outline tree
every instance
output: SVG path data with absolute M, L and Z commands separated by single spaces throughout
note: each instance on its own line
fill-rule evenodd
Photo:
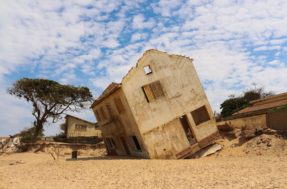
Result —
M 11 95 L 15 95 L 16 97 L 23 98 L 28 102 L 32 102 L 33 108 L 32 114 L 35 118 L 35 121 L 33 123 L 34 129 L 33 141 L 37 140 L 37 136 L 43 131 L 44 124 L 47 122 L 48 118 L 51 118 L 53 123 L 55 123 L 65 111 L 78 111 L 85 107 L 86 103 L 92 101 L 92 96 L 89 89 L 86 87 L 77 87 L 70 85 L 62 85 L 55 81 L 44 79 L 38 79 L 22 78 L 14 83 L 12 87 L 8 91 Z
M 21 138 L 21 142 L 28 143 L 28 142 L 32 142 L 35 131 L 35 127 L 31 126 L 33 127 L 25 128 L 21 131 L 15 135 L 13 136 L 15 137 L 19 137 Z M 43 132 L 40 132 L 37 137 L 39 138 L 44 136 Z
M 227 99 L 220 105 L 221 113 L 221 117 L 226 117 L 230 116 L 234 113 L 244 108 L 249 106 L 251 101 L 267 97 L 273 95 L 273 93 L 271 92 L 265 92 L 263 88 L 253 88 L 255 89 L 251 89 L 244 92 L 243 95 L 238 96 L 232 95 Z

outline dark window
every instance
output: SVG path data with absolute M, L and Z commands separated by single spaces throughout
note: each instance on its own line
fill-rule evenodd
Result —
M 111 148 L 109 149 L 115 148 L 115 143 L 113 139 L 111 138 L 106 138 L 107 145 Z
M 120 98 L 115 98 L 114 101 L 117 109 L 119 113 L 120 114 L 124 112 L 125 111 L 124 107 Z
M 154 101 L 154 100 L 163 96 L 164 96 L 164 91 L 163 93 L 162 87 L 160 81 L 155 81 L 157 82 L 154 82 L 150 84 L 146 85 L 142 87 L 143 91 L 148 102 Z
M 203 106 L 191 112 L 191 114 L 196 125 L 198 125 L 209 120 L 210 120 L 210 119 L 209 115 L 205 106 Z
M 132 136 L 132 138 L 136 147 L 137 150 L 141 151 L 141 147 L 138 141 L 136 136 Z

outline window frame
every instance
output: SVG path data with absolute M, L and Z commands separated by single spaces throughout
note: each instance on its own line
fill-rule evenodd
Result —
M 192 118 L 196 126 L 201 125 L 203 123 L 207 122 L 211 120 L 211 116 L 210 116 L 206 106 L 204 105 L 190 112 Z M 203 115 L 205 116 L 202 116 Z
M 156 100 L 157 99 L 164 97 L 165 95 L 161 82 L 158 80 L 159 81 L 155 81 L 151 83 L 147 84 L 143 86 L 142 87 L 143 92 L 148 103 Z

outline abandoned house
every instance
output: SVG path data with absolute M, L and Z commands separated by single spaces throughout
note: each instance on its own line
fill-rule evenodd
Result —
M 226 118 L 222 121 L 218 123 L 218 128 L 223 130 L 229 126 L 232 128 L 241 128 L 245 127 L 264 128 L 268 127 L 277 130 L 287 130 L 287 93 L 284 93 L 276 95 L 257 100 L 251 101 L 249 106 L 235 113 L 231 116 Z
M 98 98 L 94 102 L 91 107 L 97 119 L 100 128 L 109 154 L 118 155 L 127 155 L 138 156 L 146 158 L 164 158 L 177 159 L 186 157 L 214 142 L 214 139 L 218 137 L 218 132 L 212 110 L 196 72 L 191 59 L 187 57 L 178 55 L 172 55 L 156 50 L 147 50 L 137 63 L 122 80 L 120 84 L 114 83 L 110 84 Z
M 65 134 L 67 138 L 84 137 L 101 137 L 101 131 L 96 123 L 93 123 L 79 118 L 71 115 L 66 115 L 65 120 L 66 129 L 65 130 Z

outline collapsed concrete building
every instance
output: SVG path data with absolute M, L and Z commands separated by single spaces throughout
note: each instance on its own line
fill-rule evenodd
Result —
M 178 159 L 184 158 L 213 143 L 214 139 L 218 137 L 218 132 L 215 119 L 209 103 L 194 67 L 191 59 L 187 57 L 178 55 L 172 55 L 156 50 L 147 50 L 137 63 L 122 80 L 120 84 L 114 83 L 110 84 L 98 98 L 94 102 L 91 107 L 95 115 L 109 154 L 114 155 L 129 155 L 155 159 L 160 158 Z

